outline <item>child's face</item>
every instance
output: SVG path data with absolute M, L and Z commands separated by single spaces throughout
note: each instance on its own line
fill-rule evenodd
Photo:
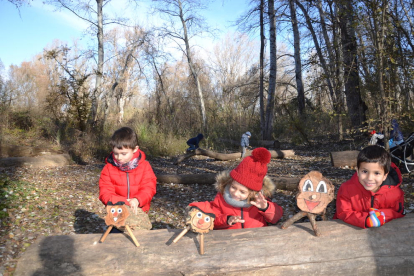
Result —
M 231 184 L 230 183 L 229 191 L 230 195 L 234 200 L 241 201 L 246 200 L 249 194 L 249 192 L 248 188 L 241 184 L 233 180 Z
M 137 151 L 139 147 L 138 146 L 134 148 L 136 149 L 127 148 L 123 147 L 122 149 L 119 149 L 116 147 L 113 148 L 113 154 L 118 163 L 123 164 L 128 163 L 132 158 L 135 152 L 137 152 Z
M 378 162 L 374 163 L 362 162 L 359 167 L 357 171 L 359 181 L 363 186 L 366 190 L 374 192 L 378 191 L 381 185 L 386 178 L 388 174 L 385 174 L 382 166 L 380 166 Z

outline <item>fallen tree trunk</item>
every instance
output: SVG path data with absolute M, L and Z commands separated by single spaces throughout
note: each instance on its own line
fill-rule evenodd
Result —
M 203 174 L 198 174 L 176 175 L 173 174 L 165 175 L 156 174 L 157 180 L 158 182 L 163 183 L 185 184 L 214 184 L 215 180 L 216 174 L 212 173 L 207 173 Z
M 202 155 L 222 161 L 227 161 L 240 159 L 241 157 L 241 152 L 233 153 L 225 154 L 227 153 L 218 153 L 216 152 L 203 149 L 197 149 L 193 151 L 185 154 L 178 157 L 176 162 L 175 163 L 176 165 L 191 157 L 195 155 Z M 287 157 L 291 157 L 295 155 L 294 151 L 292 150 L 270 150 L 271 156 L 273 158 L 277 158 L 281 159 Z M 247 149 L 245 157 L 246 156 L 250 156 L 251 155 L 251 151 Z
M 332 165 L 335 167 L 346 167 L 344 166 L 352 167 L 356 167 L 357 163 L 357 157 L 359 153 L 359 151 L 341 151 L 339 152 L 332 152 L 330 153 Z
M 72 161 L 71 157 L 67 154 L 52 154 L 48 155 L 33 157 L 9 157 L 0 159 L 0 167 L 8 167 L 12 166 L 17 167 L 32 166 L 30 167 L 61 166 L 69 165 Z
M 280 149 L 280 142 L 277 140 L 254 140 L 250 139 L 249 143 L 251 146 L 260 147 L 271 148 L 276 149 Z M 240 146 L 240 140 L 238 141 L 233 140 L 229 139 L 222 138 L 218 140 L 229 144 L 235 146 Z
M 163 175 L 160 174 L 156 175 L 158 183 L 164 183 L 187 184 L 214 184 L 216 181 L 215 176 L 216 178 L 216 173 L 207 173 L 203 174 L 197 174 L 177 175 L 173 174 Z M 275 182 L 277 189 L 292 191 L 296 190 L 299 182 L 300 178 L 276 177 L 270 177 Z
M 347 224 L 339 220 L 317 222 L 321 234 L 320 238 L 315 236 L 310 223 L 296 223 L 284 230 L 274 226 L 251 229 L 227 230 L 214 230 L 204 235 L 204 255 L 200 255 L 200 242 L 196 234 L 189 232 L 176 243 L 172 242 L 183 229 L 137 230 L 132 232 L 140 244 L 138 248 L 126 234 L 109 234 L 104 243 L 99 243 L 102 234 L 85 234 L 39 237 L 23 254 L 17 264 L 14 276 L 48 275 L 222 275 L 324 275 L 410 275 L 414 266 L 414 236 L 412 232 L 414 225 L 414 215 L 409 213 L 406 217 L 394 220 L 378 228 L 361 229 Z

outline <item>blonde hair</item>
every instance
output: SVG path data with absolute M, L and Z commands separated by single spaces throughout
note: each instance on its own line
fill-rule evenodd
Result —
M 226 187 L 229 185 L 230 185 L 234 182 L 233 181 L 242 185 L 247 188 L 248 192 L 247 201 L 247 203 L 250 203 L 250 201 L 254 201 L 256 199 L 256 195 L 258 192 L 251 189 L 247 187 L 242 184 L 231 178 L 228 178 L 224 183 L 224 185 L 220 185 L 218 188 L 218 192 L 223 195 Z

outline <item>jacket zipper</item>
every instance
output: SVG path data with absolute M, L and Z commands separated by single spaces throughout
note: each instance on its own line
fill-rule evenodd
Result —
M 241 220 L 243 220 L 244 219 L 243 208 L 241 208 Z M 242 228 L 244 228 L 244 223 L 241 223 Z
M 129 174 L 130 173 L 126 172 L 127 182 L 127 199 L 130 199 L 130 185 L 129 178 Z
M 374 198 L 376 197 L 372 196 L 371 197 L 371 208 L 374 208 Z

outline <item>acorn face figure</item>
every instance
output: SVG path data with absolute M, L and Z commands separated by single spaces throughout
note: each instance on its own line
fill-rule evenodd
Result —
M 189 225 L 191 230 L 194 232 L 199 233 L 207 233 L 214 228 L 214 221 L 215 217 L 214 215 L 210 213 L 206 213 L 197 207 L 191 207 L 190 211 L 189 209 L 188 215 L 186 219 L 186 225 Z
M 329 180 L 322 176 L 320 172 L 316 171 L 312 171 L 304 176 L 301 180 L 298 187 L 299 191 L 296 197 L 297 203 L 298 208 L 305 212 L 316 214 L 324 213 L 327 206 L 334 198 L 334 188 L 333 184 Z
M 106 209 L 107 210 L 107 214 L 105 218 L 105 222 L 107 226 L 112 225 L 118 228 L 121 227 L 125 226 L 126 220 L 128 218 L 129 214 L 128 210 L 124 204 L 124 202 L 118 202 L 115 204 L 111 203 L 113 202 L 108 202 Z

